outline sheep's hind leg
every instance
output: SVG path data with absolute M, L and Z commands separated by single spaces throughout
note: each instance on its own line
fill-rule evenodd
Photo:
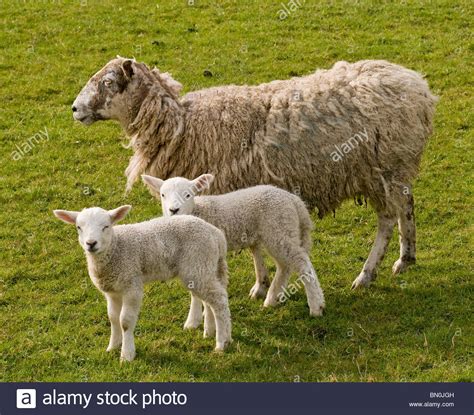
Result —
M 108 315 L 111 325 L 111 334 L 109 344 L 107 350 L 109 352 L 117 348 L 121 345 L 122 341 L 122 333 L 120 323 L 120 315 L 122 307 L 122 299 L 120 295 L 116 294 L 115 295 L 106 293 L 105 296 L 107 301 L 107 305 Z
M 263 298 L 266 296 L 270 283 L 268 275 L 268 271 L 264 263 L 264 259 L 261 247 L 257 246 L 251 248 L 252 255 L 253 257 L 256 276 L 256 280 L 255 284 L 250 291 L 249 296 L 253 299 Z
M 354 281 L 352 285 L 352 290 L 362 286 L 368 287 L 376 277 L 376 269 L 383 259 L 393 232 L 393 228 L 396 221 L 395 215 L 390 215 L 385 212 L 378 212 L 378 230 L 374 244 L 360 274 Z
M 402 207 L 398 213 L 398 224 L 400 244 L 400 257 L 394 264 L 392 270 L 394 275 L 404 272 L 408 266 L 416 262 L 416 231 L 414 207 L 414 199 L 412 194 L 408 194 L 404 200 Z
M 194 329 L 199 327 L 201 323 L 203 315 L 202 310 L 202 304 L 201 300 L 192 293 L 191 294 L 191 302 L 189 311 L 187 319 L 184 325 L 184 329 Z

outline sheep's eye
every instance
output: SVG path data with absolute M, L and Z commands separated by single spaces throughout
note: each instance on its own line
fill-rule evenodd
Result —
M 186 194 L 185 197 L 186 201 L 187 200 L 191 198 L 191 195 L 190 194 Z
M 81 231 L 81 227 L 79 226 L 77 226 L 77 230 Z
M 105 79 L 103 82 L 105 86 L 109 87 L 112 83 L 112 80 L 110 79 Z
M 104 231 L 110 227 L 108 226 L 104 226 L 102 231 Z
M 165 198 L 165 195 L 163 194 L 160 195 L 162 196 L 160 197 Z

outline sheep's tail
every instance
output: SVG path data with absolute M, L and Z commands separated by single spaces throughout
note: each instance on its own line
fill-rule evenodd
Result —
M 295 206 L 297 211 L 299 221 L 300 229 L 301 245 L 304 250 L 309 253 L 311 249 L 312 245 L 312 241 L 311 232 L 313 228 L 313 223 L 310 216 L 309 212 L 304 203 L 298 196 L 294 195 Z
M 219 231 L 220 235 L 219 236 L 219 257 L 217 267 L 217 274 L 218 280 L 222 283 L 225 288 L 227 288 L 228 282 L 228 268 L 226 259 L 227 251 L 227 242 L 224 233 L 221 231 Z

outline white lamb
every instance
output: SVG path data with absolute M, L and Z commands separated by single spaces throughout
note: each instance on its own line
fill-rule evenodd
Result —
M 256 274 L 256 282 L 250 292 L 251 298 L 266 297 L 264 306 L 273 306 L 286 300 L 286 288 L 291 272 L 297 272 L 305 288 L 311 316 L 321 316 L 325 305 L 322 290 L 309 257 L 309 252 L 312 244 L 311 237 L 312 221 L 304 204 L 300 198 L 286 191 L 270 185 L 261 185 L 221 195 L 195 197 L 196 194 L 209 187 L 215 177 L 210 174 L 205 174 L 192 181 L 178 176 L 165 181 L 148 175 L 142 175 L 142 179 L 154 195 L 161 198 L 163 214 L 169 216 L 180 214 L 192 214 L 214 225 L 223 231 L 226 237 L 229 251 L 250 248 L 253 256 Z M 190 316 L 184 328 L 198 327 L 201 319 L 201 303 L 192 295 Z M 268 273 L 264 263 L 262 248 L 276 261 L 277 272 L 267 294 L 269 284 Z
M 77 212 L 61 210 L 54 210 L 54 215 L 66 223 L 75 224 L 78 230 L 80 244 L 85 251 L 89 274 L 93 283 L 106 296 L 111 327 L 111 335 L 107 352 L 121 346 L 121 361 L 132 361 L 135 356 L 134 331 L 142 301 L 144 284 L 153 280 L 165 281 L 177 276 L 193 295 L 204 302 L 206 316 L 204 330 L 204 337 L 216 335 L 216 351 L 222 351 L 231 341 L 231 324 L 227 293 L 226 241 L 222 232 L 215 227 L 196 217 L 188 216 L 161 218 L 135 224 L 114 226 L 119 221 L 124 218 L 132 207 L 128 205 L 109 211 L 96 207 Z

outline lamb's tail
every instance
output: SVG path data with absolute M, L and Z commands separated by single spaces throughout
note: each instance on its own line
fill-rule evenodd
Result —
M 302 200 L 298 196 L 294 195 L 294 202 L 297 212 L 299 220 L 300 228 L 301 245 L 305 251 L 309 253 L 311 249 L 312 245 L 312 241 L 311 232 L 314 226 L 307 208 Z
M 224 233 L 221 231 L 219 231 L 219 257 L 217 267 L 217 276 L 225 288 L 227 288 L 228 282 L 228 268 L 226 259 L 227 251 L 227 242 Z

